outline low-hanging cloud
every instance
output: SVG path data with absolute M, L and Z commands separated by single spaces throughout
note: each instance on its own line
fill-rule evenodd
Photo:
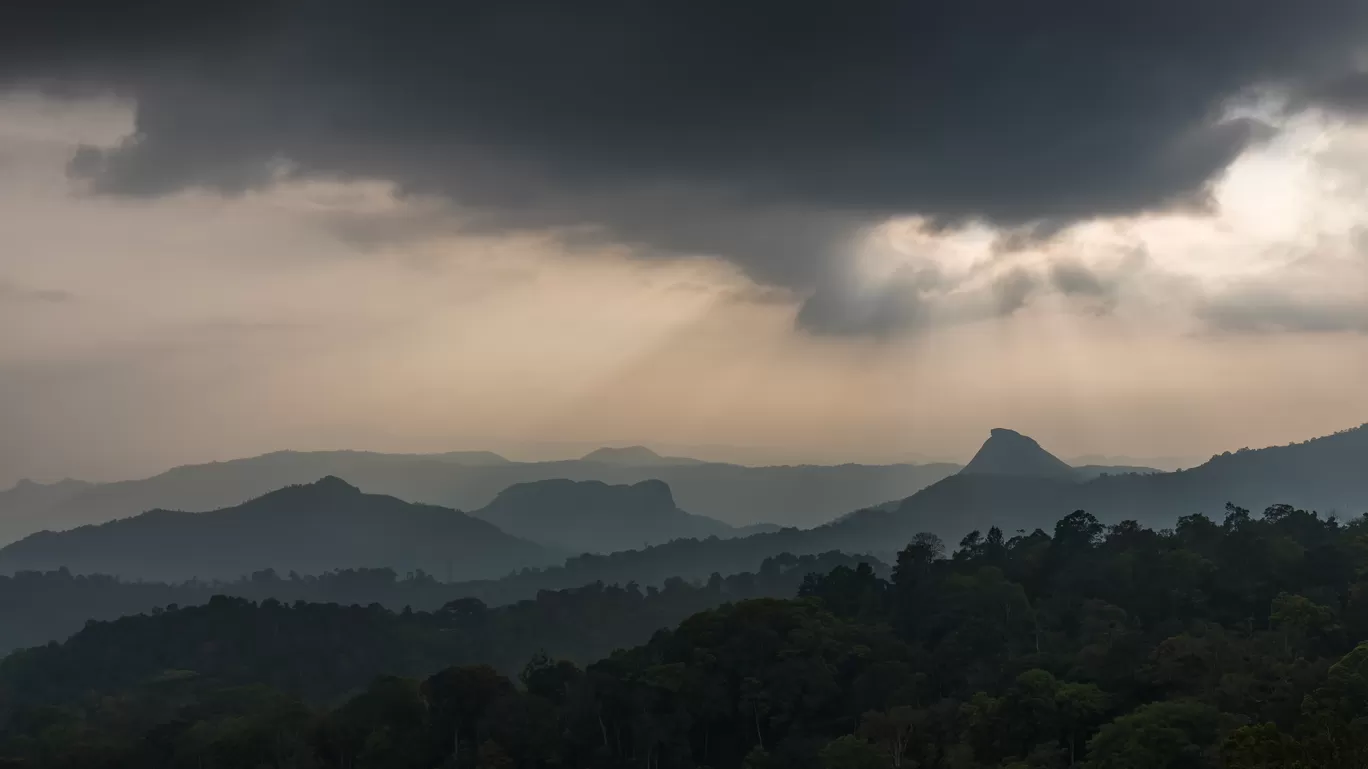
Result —
M 945 225 L 977 218 L 1022 231 L 1098 217 L 1205 204 L 1208 184 L 1262 132 L 1257 122 L 1228 118 L 1227 102 L 1262 87 L 1282 89 L 1296 105 L 1357 105 L 1355 83 L 1354 55 L 1368 39 L 1368 5 L 1358 0 L 1152 0 L 1145 2 L 974 0 L 903 2 L 551 2 L 405 2 L 249 0 L 205 6 L 142 0 L 52 0 L 7 4 L 0 12 L 0 80 L 62 92 L 112 89 L 137 101 L 136 133 L 119 147 L 83 149 L 71 167 L 102 193 L 151 196 L 198 186 L 236 193 L 297 175 L 391 180 L 402 190 L 449 199 L 468 226 L 502 230 L 553 230 L 660 254 L 708 254 L 731 260 L 758 282 L 810 296 L 797 321 L 813 332 L 882 333 L 923 323 L 925 286 L 904 276 L 877 290 L 850 291 L 845 246 L 871 223 L 911 213 Z M 1017 276 L 998 287 L 994 312 L 1009 313 L 1026 301 L 1038 282 Z M 1049 277 L 1065 293 L 1096 294 L 1102 287 L 1067 265 Z
M 1347 333 L 1368 334 L 1368 308 L 1361 300 L 1351 299 L 1336 301 L 1318 297 L 1299 297 L 1273 288 L 1231 292 L 1210 297 L 1196 308 L 1197 317 L 1215 331 L 1240 334 L 1299 333 Z

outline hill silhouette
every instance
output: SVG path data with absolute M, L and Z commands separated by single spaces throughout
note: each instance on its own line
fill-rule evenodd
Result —
M 1081 481 L 1091 480 L 1104 475 L 1133 474 L 1153 474 L 1166 472 L 1151 466 L 1129 465 L 1103 465 L 1089 464 L 1087 465 L 1075 465 L 1073 469 L 1075 479 Z
M 40 514 L 46 509 L 65 503 L 93 487 L 96 484 L 67 478 L 54 483 L 41 483 L 26 479 L 22 479 L 11 488 L 0 492 L 0 509 L 9 521 L 26 520 L 31 517 Z M 0 535 L 8 521 L 0 518 Z
M 665 457 L 644 446 L 631 446 L 621 448 L 605 447 L 594 450 L 581 457 L 581 461 L 639 467 L 707 464 L 701 460 L 684 457 Z
M 996 428 L 991 431 L 990 436 L 973 458 L 959 473 L 966 475 L 1000 475 L 1071 479 L 1076 479 L 1075 469 L 1042 448 L 1035 440 L 1010 429 Z
M 492 452 L 453 452 L 423 455 L 346 451 L 299 452 L 280 451 L 249 458 L 177 467 L 148 479 L 67 486 L 63 495 L 52 494 L 44 503 L 23 508 L 13 504 L 6 494 L 0 494 L 0 545 L 41 530 L 62 530 L 136 515 L 154 509 L 204 511 L 237 505 L 286 486 L 307 484 L 326 476 L 380 478 L 392 478 L 402 487 L 414 468 L 427 468 L 427 475 L 436 476 L 447 469 L 461 467 L 490 468 L 512 463 Z M 415 490 L 422 489 L 422 472 L 414 480 Z M 428 500 L 417 493 L 402 498 Z M 385 489 L 366 488 L 385 494 Z
M 868 554 L 888 561 L 920 532 L 934 533 L 952 547 L 970 532 L 999 527 L 1007 537 L 1039 528 L 1048 531 L 1062 517 L 1082 508 L 1109 525 L 1129 519 L 1157 528 L 1172 528 L 1182 516 L 1200 512 L 1221 521 L 1228 501 L 1256 511 L 1282 503 L 1350 518 L 1368 512 L 1368 473 L 1363 472 L 1368 452 L 1367 426 L 1293 445 L 1222 454 L 1194 469 L 1166 474 L 1145 468 L 1143 473 L 1100 475 L 1084 482 L 1068 477 L 963 473 L 950 476 L 904 499 L 849 512 L 824 525 L 804 530 L 791 528 L 739 538 L 679 541 L 646 549 L 569 559 L 565 565 L 462 586 L 472 595 L 494 603 L 534 596 L 538 590 L 562 588 L 597 579 L 648 583 L 662 571 L 690 578 L 727 570 L 783 553 L 803 555 L 834 551 Z
M 988 439 L 972 459 L 959 473 L 969 475 L 998 475 L 1047 478 L 1062 480 L 1085 481 L 1105 475 L 1140 473 L 1145 474 L 1162 472 L 1157 469 L 1145 466 L 1092 464 L 1079 466 L 1071 466 L 1046 450 L 1035 440 L 1016 431 L 1004 428 L 993 428 Z M 896 504 L 888 507 L 895 510 Z
M 1133 519 L 1158 528 L 1171 528 L 1183 514 L 1204 513 L 1220 521 L 1227 501 L 1257 510 L 1289 498 L 1298 507 L 1351 515 L 1368 509 L 1368 482 L 1361 471 L 1368 446 L 1368 430 L 1361 428 L 1295 445 L 1219 455 L 1201 466 L 1185 472 L 1107 476 L 1084 482 L 1058 478 L 972 473 L 954 475 L 898 502 L 853 512 L 831 523 L 809 530 L 789 529 L 743 537 L 677 539 L 664 545 L 572 557 L 562 564 L 528 569 L 497 579 L 474 579 L 437 588 L 444 597 L 473 596 L 494 605 L 531 598 L 542 592 L 592 583 L 657 585 L 670 576 L 702 581 L 714 572 L 729 574 L 752 569 L 766 558 L 801 557 L 838 551 L 890 556 L 922 531 L 935 533 L 951 546 L 974 529 L 985 535 L 992 526 L 1000 527 L 1007 538 L 1039 527 L 1048 531 L 1062 516 L 1078 509 L 1094 511 L 1104 524 Z M 136 557 L 151 561 L 165 556 L 141 545 Z M 98 551 L 127 546 L 107 539 L 90 546 Z M 364 551 L 347 567 L 378 563 Z M 0 552 L 0 566 L 10 570 L 9 550 Z M 233 577 L 249 570 L 238 566 Z M 431 570 L 443 577 L 440 564 Z M 33 564 L 41 569 L 55 562 Z
M 1296 444 L 1222 454 L 1197 467 L 1185 471 L 1100 475 L 1084 481 L 1048 470 L 1040 475 L 964 472 L 938 482 L 903 500 L 895 509 L 861 510 L 807 534 L 821 539 L 821 547 L 882 553 L 877 542 L 904 542 L 917 532 L 929 531 L 951 542 L 974 530 L 982 532 L 995 525 L 1009 534 L 1046 526 L 1072 510 L 1086 510 L 1107 524 L 1129 519 L 1157 527 L 1173 526 L 1179 516 L 1198 513 L 1222 517 L 1227 502 L 1256 511 L 1277 503 L 1348 517 L 1368 513 L 1368 425 Z
M 677 539 L 735 535 L 733 528 L 719 521 L 685 512 L 676 506 L 668 485 L 658 480 L 643 481 L 630 485 L 611 485 L 598 481 L 575 481 L 555 479 L 514 485 L 500 493 L 491 504 L 471 514 L 496 525 L 504 531 L 522 538 L 574 553 L 603 553 L 640 548 Z
M 287 485 L 304 484 L 329 475 L 344 478 L 364 491 L 463 510 L 475 510 L 490 504 L 501 491 L 515 484 L 554 479 L 629 484 L 655 479 L 668 483 L 680 508 L 736 526 L 769 523 L 793 526 L 816 526 L 842 512 L 902 498 L 959 470 L 959 465 L 866 465 L 753 467 L 716 463 L 671 464 L 668 458 L 643 465 L 622 464 L 640 452 L 610 453 L 618 462 L 576 460 L 520 463 L 482 452 L 418 455 L 405 455 L 352 451 L 304 452 L 284 451 L 243 459 L 179 467 L 150 478 L 93 485 L 42 504 L 17 506 L 0 495 L 0 545 L 41 530 L 61 530 L 132 516 L 151 509 L 208 510 L 233 506 Z
M 96 484 L 68 479 L 49 484 L 39 483 L 23 478 L 14 487 L 0 492 L 0 545 L 16 537 L 42 528 L 41 522 L 48 511 L 59 508 L 93 488 Z
M 1117 468 L 1078 468 L 1073 478 L 1047 467 L 1046 476 L 969 472 L 951 475 L 893 502 L 866 489 L 862 496 L 875 499 L 837 518 L 837 500 L 850 497 L 853 479 L 871 480 L 870 488 L 883 488 L 879 480 L 911 478 L 905 471 L 927 471 L 932 468 L 859 466 L 754 468 L 712 464 L 639 468 L 575 461 L 474 467 L 431 458 L 364 455 L 354 469 L 377 484 L 406 486 L 432 496 L 481 493 L 484 485 L 529 472 L 563 471 L 571 481 L 581 471 L 611 478 L 658 477 L 667 483 L 682 510 L 698 511 L 683 498 L 672 478 L 685 478 L 684 486 L 706 496 L 717 479 L 727 481 L 719 495 L 738 507 L 752 500 L 774 507 L 789 500 L 805 503 L 809 510 L 826 508 L 828 523 L 811 529 L 755 534 L 741 540 L 701 539 L 676 549 L 697 566 L 675 568 L 674 574 L 707 573 L 740 552 L 748 565 L 778 553 L 810 554 L 838 550 L 888 556 L 918 532 L 929 531 L 952 543 L 971 531 L 999 527 L 1009 534 L 1047 526 L 1072 510 L 1085 509 L 1107 524 L 1131 519 L 1159 527 L 1173 526 L 1179 516 L 1198 512 L 1221 517 L 1227 502 L 1255 510 L 1280 502 L 1328 514 L 1357 515 L 1368 510 L 1368 426 L 1296 444 L 1222 454 L 1197 467 L 1179 472 L 1117 472 Z M 629 551 L 612 554 L 610 570 L 615 580 L 627 581 L 650 571 L 660 549 L 643 550 L 632 540 Z M 547 572 L 518 579 L 516 594 L 532 594 L 543 585 L 569 586 L 560 575 Z M 506 590 L 483 579 L 472 589 L 480 595 Z M 376 560 L 333 561 L 347 568 L 384 565 Z M 120 487 L 153 491 L 156 483 L 133 482 Z M 220 467 L 200 466 L 192 471 L 213 477 Z M 78 495 L 77 500 L 99 492 L 106 486 L 95 486 Z M 322 461 L 314 455 L 291 455 L 297 461 Z M 616 536 L 603 527 L 597 530 L 606 540 Z M 62 565 L 43 560 L 41 568 Z M 434 572 L 445 577 L 443 565 Z M 239 567 L 227 576 L 244 573 Z
M 133 517 L 67 531 L 39 533 L 0 549 L 0 572 L 69 568 L 72 572 L 112 574 L 127 579 L 168 580 L 230 578 L 269 568 L 281 572 L 319 573 L 344 566 L 389 567 L 400 573 L 420 569 L 443 578 L 470 579 L 505 574 L 516 568 L 546 564 L 558 560 L 557 553 L 505 533 L 492 524 L 451 509 L 407 502 L 391 497 L 366 493 L 331 475 L 310 484 L 286 487 L 234 507 L 199 514 L 157 509 Z

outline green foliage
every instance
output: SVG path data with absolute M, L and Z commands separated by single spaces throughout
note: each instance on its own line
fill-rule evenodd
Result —
M 1196 516 L 1165 532 L 1126 523 L 1106 528 L 1083 512 L 1044 532 L 971 536 L 948 559 L 933 538 L 920 537 L 901 553 L 891 580 L 851 563 L 835 563 L 818 575 L 785 574 L 798 598 L 723 602 L 733 588 L 765 581 L 774 564 L 745 582 L 718 577 L 701 587 L 675 581 L 656 591 L 591 586 L 496 610 L 467 598 L 430 612 L 219 598 L 204 606 L 91 625 L 69 641 L 12 655 L 0 664 L 0 757 L 26 767 L 272 767 L 459 769 L 1055 769 L 1368 769 L 1368 552 L 1364 523 L 1345 524 L 1279 506 L 1258 517 L 1234 507 L 1221 524 Z M 675 623 L 659 607 L 686 613 L 697 599 L 712 607 Z M 612 640 L 635 633 L 642 643 L 603 656 Z
M 1222 714 L 1210 706 L 1194 702 L 1175 701 L 1146 704 L 1104 726 L 1089 743 L 1088 769 L 1198 769 L 1213 765 L 1213 749 L 1224 731 Z
M 1275 724 L 1265 723 L 1240 727 L 1233 731 L 1226 740 L 1221 750 L 1221 765 L 1227 769 L 1292 769 L 1305 765 L 1298 760 L 1299 750 L 1296 741 L 1287 735 L 1280 732 Z
M 1323 765 L 1361 768 L 1368 767 L 1368 643 L 1360 643 L 1354 650 L 1330 667 L 1323 683 L 1302 701 L 1302 743 L 1310 754 Z
M 820 751 L 819 758 L 822 769 L 885 769 L 889 764 L 888 757 L 868 741 L 854 735 L 845 735 L 830 742 Z

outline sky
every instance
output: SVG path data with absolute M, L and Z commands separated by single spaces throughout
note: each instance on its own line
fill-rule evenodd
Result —
M 59 0 L 0 9 L 0 478 L 134 478 L 177 465 L 286 449 L 497 450 L 519 458 L 565 457 L 599 444 L 643 443 L 664 451 L 755 463 L 966 460 L 994 426 L 1021 430 L 1064 458 L 1098 454 L 1180 466 L 1226 450 L 1298 441 L 1368 422 L 1368 6 L 1352 0 L 1095 3 L 1072 2 L 630 3 L 402 3 L 245 1 L 206 9 L 144 0 Z

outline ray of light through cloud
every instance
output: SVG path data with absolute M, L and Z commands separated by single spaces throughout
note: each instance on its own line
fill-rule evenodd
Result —
M 777 460 L 848 458 L 889 461 L 915 454 L 967 452 L 988 423 L 1015 423 L 1056 441 L 1065 453 L 1104 453 L 1129 439 L 1151 454 L 1180 454 L 1200 427 L 1203 448 L 1277 441 L 1354 421 L 1368 405 L 1354 381 L 1368 369 L 1364 219 L 1368 174 L 1368 127 L 1344 118 L 1302 113 L 1239 159 L 1213 186 L 1211 210 L 1094 218 L 1048 232 L 1019 232 L 977 221 L 947 225 L 912 216 L 889 219 L 848 243 L 849 289 L 886 335 L 826 337 L 795 326 L 806 296 L 758 280 L 710 256 L 640 259 L 629 244 L 579 244 L 554 232 L 499 233 L 473 226 L 439 199 L 403 192 L 382 179 L 300 179 L 235 196 L 197 188 L 149 200 L 92 195 L 67 166 L 80 145 L 115 147 L 134 130 L 132 103 L 105 97 L 57 98 L 16 91 L 0 101 L 0 201 L 6 206 L 0 308 L 11 330 L 0 342 L 5 370 L 9 474 L 107 477 L 152 470 L 176 456 L 218 458 L 287 446 L 422 449 L 538 440 L 720 442 L 766 447 Z M 1298 368 L 1317 370 L 1317 406 L 1253 430 L 1236 413 L 1304 400 Z M 138 449 L 122 453 L 109 444 L 70 447 L 77 425 L 100 426 Z

